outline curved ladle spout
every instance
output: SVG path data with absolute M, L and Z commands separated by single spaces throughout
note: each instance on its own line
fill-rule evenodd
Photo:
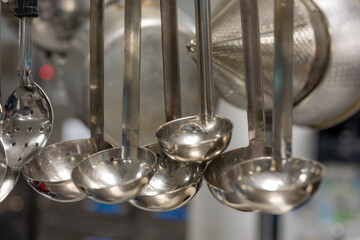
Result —
M 273 133 L 273 152 L 272 157 L 265 157 L 251 160 L 240 164 L 241 170 L 238 180 L 234 183 L 235 187 L 239 188 L 247 202 L 265 213 L 274 214 L 282 214 L 299 207 L 305 203 L 311 198 L 318 188 L 322 180 L 325 170 L 324 166 L 318 162 L 311 160 L 292 157 L 292 85 L 293 53 L 293 0 L 284 1 L 280 0 L 276 0 L 275 6 L 275 56 L 274 87 Z
M 243 42 L 244 47 L 243 55 L 245 60 L 244 64 L 247 95 L 247 112 L 248 124 L 249 146 L 237 149 L 221 154 L 211 161 L 206 170 L 205 177 L 209 188 L 214 197 L 219 201 L 227 206 L 243 211 L 260 211 L 250 203 L 247 203 L 242 194 L 234 185 L 237 180 L 237 176 L 241 175 L 241 167 L 240 163 L 253 158 L 271 155 L 271 148 L 265 146 L 266 139 L 265 134 L 265 126 L 264 103 L 261 66 L 261 56 L 258 11 L 258 5 L 257 1 L 249 0 L 240 0 L 241 19 Z
M 79 189 L 83 192 L 91 199 L 98 202 L 111 204 L 124 202 L 136 196 L 148 183 L 153 175 L 157 160 L 156 155 L 151 151 L 147 149 L 138 147 L 139 141 L 139 128 L 140 72 L 141 14 L 141 0 L 125 0 L 124 58 L 123 99 L 122 147 L 102 151 L 91 156 L 80 162 L 74 169 L 72 173 L 72 178 Z
M 156 132 L 156 137 L 164 152 L 172 159 L 185 162 L 201 162 L 210 160 L 225 150 L 229 143 L 231 136 L 233 125 L 229 119 L 219 117 L 214 114 L 213 95 L 212 66 L 212 54 L 210 16 L 210 0 L 195 0 L 196 26 L 196 34 L 198 45 L 198 66 L 197 64 L 198 71 L 200 112 L 198 116 L 182 118 L 168 122 L 158 128 Z
M 32 45 L 31 30 L 32 18 L 38 16 L 37 7 L 37 1 L 32 1 L 29 6 L 18 0 L 17 5 L 14 9 L 15 16 L 20 17 L 19 65 L 18 69 L 20 84 L 12 93 L 6 101 L 3 114 L 1 114 L 1 118 L 3 129 L 1 136 L 1 140 L 5 149 L 8 165 L 13 168 L 19 169 L 38 155 L 49 139 L 53 128 L 53 110 L 50 101 L 45 93 L 33 80 L 31 68 L 31 55 Z M 29 8 L 35 11 L 28 12 Z
M 74 140 L 62 142 L 45 147 L 39 156 L 23 167 L 22 172 L 29 185 L 37 192 L 48 199 L 61 202 L 75 202 L 83 199 L 87 196 L 76 187 L 71 177 L 71 172 L 77 164 L 85 158 L 105 149 L 113 147 L 110 144 L 104 141 L 104 97 L 103 93 L 104 87 L 104 41 L 103 32 L 104 10 L 104 0 L 91 0 L 91 6 L 90 55 L 90 104 L 91 114 L 90 121 L 91 139 L 86 139 Z

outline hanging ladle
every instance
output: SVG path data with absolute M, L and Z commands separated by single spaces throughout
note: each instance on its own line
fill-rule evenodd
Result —
M 200 188 L 205 165 L 205 163 L 190 162 L 186 163 L 172 160 L 167 155 L 163 154 L 160 144 L 156 143 L 145 146 L 156 154 L 158 158 L 158 164 L 155 172 L 148 185 L 141 191 L 139 195 L 129 201 L 133 205 L 143 210 L 151 211 L 155 212 L 168 211 L 178 208 L 184 205 L 193 198 Z M 165 109 L 166 121 L 170 121 L 181 117 L 180 71 L 179 67 L 178 42 L 177 0 L 161 0 L 161 26 L 162 30 L 163 62 Z
M 1 140 L 4 146 L 8 165 L 13 168 L 19 169 L 39 154 L 51 135 L 53 123 L 53 112 L 51 104 L 48 98 L 44 92 L 33 80 L 31 68 L 31 55 L 32 45 L 31 30 L 32 18 L 38 16 L 37 0 L 17 0 L 14 10 L 15 16 L 20 18 L 19 64 L 18 72 L 19 74 L 20 84 L 12 93 L 7 100 L 5 105 L 3 114 L 1 114 L 2 126 L 2 131 Z
M 214 158 L 207 167 L 205 173 L 205 177 L 208 186 L 211 192 L 216 199 L 225 205 L 241 211 L 258 211 L 258 209 L 247 203 L 233 183 L 238 176 L 241 170 L 240 163 L 246 160 L 264 156 L 271 156 L 271 148 L 265 146 L 266 141 L 265 130 L 264 102 L 263 93 L 261 67 L 261 58 L 258 9 L 258 5 L 257 1 L 251 0 L 240 0 L 241 25 L 242 27 L 244 64 L 247 95 L 247 112 L 249 140 L 249 146 L 233 150 L 222 154 Z
M 72 173 L 73 180 L 79 189 L 85 193 L 91 200 L 110 204 L 123 202 L 135 197 L 148 183 L 153 175 L 157 160 L 156 155 L 151 151 L 144 148 L 138 147 L 139 141 L 139 103 L 140 97 L 139 93 L 140 75 L 141 12 L 141 0 L 125 0 L 124 56 L 123 100 L 123 104 L 122 147 L 102 151 L 91 156 L 80 162 L 74 169 Z
M 5 151 L 2 143 L 0 141 L 0 202 L 2 202 L 10 193 L 15 186 L 18 180 L 19 176 L 19 171 L 8 166 L 7 165 Z M 3 114 L 3 107 L 1 99 L 1 57 L 0 59 L 0 114 Z M 0 36 L 1 34 L 1 19 L 2 21 L 1 12 L 1 6 L 2 2 L 0 2 Z M 0 47 L 0 51 L 1 53 L 1 49 Z M 1 36 L 0 39 L 1 41 Z
M 273 153 L 272 157 L 264 157 L 251 160 L 240 163 L 241 170 L 236 172 L 237 177 L 234 181 L 233 185 L 242 195 L 246 202 L 265 213 L 274 214 L 282 214 L 299 207 L 311 198 L 318 188 L 321 182 L 326 168 L 321 163 L 311 160 L 291 157 L 292 147 L 292 82 L 293 48 L 292 44 L 293 40 L 293 1 L 276 0 L 275 5 L 275 55 L 274 88 L 273 135 Z M 232 171 L 228 174 L 234 174 Z
M 104 10 L 104 0 L 91 0 L 91 5 L 90 24 L 91 28 L 90 33 L 90 120 L 91 139 L 86 139 L 74 140 L 62 142 L 45 147 L 39 156 L 23 167 L 22 172 L 25 178 L 32 188 L 43 196 L 55 201 L 66 202 L 72 202 L 84 199 L 86 195 L 78 189 L 72 180 L 71 175 L 72 170 L 80 161 L 89 156 L 104 149 L 111 148 L 110 144 L 104 141 L 104 90 L 104 37 L 103 32 Z
M 229 143 L 231 136 L 233 126 L 230 120 L 219 117 L 214 114 L 213 97 L 212 64 L 211 32 L 210 29 L 210 0 L 195 0 L 196 24 L 196 37 L 198 44 L 197 57 L 199 84 L 200 106 L 200 114 L 197 116 L 192 116 L 174 120 L 163 124 L 156 132 L 156 137 L 164 152 L 171 158 L 179 161 L 190 162 L 208 161 L 225 150 Z

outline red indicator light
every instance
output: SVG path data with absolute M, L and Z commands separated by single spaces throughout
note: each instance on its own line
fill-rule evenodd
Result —
M 55 75 L 55 71 L 54 67 L 48 64 L 47 64 L 45 65 L 44 65 L 40 68 L 39 73 L 39 74 L 41 78 L 42 79 L 46 81 L 51 80 Z

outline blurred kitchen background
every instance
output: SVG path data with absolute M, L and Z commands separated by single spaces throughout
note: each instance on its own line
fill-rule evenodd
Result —
M 221 205 L 211 195 L 204 182 L 201 190 L 187 206 L 166 213 L 151 213 L 139 210 L 128 204 L 112 205 L 105 205 L 86 200 L 75 203 L 56 203 L 42 197 L 33 191 L 21 177 L 14 190 L 0 206 L 0 240 L 157 240 L 161 239 L 186 240 L 276 240 L 271 236 L 274 232 L 270 225 L 275 222 L 269 221 L 269 230 L 260 224 L 260 214 L 239 212 Z M 360 240 L 360 125 L 360 114 L 356 114 L 340 125 L 321 131 L 300 127 L 294 127 L 294 155 L 319 160 L 326 165 L 327 171 L 326 177 L 319 191 L 311 201 L 299 209 L 276 219 L 278 240 Z M 48 144 L 70 139 L 87 138 L 90 134 L 86 125 L 87 111 L 88 46 L 89 37 L 88 11 L 84 11 L 89 5 L 87 0 L 39 0 L 44 9 L 41 19 L 33 25 L 39 29 L 34 31 L 35 47 L 33 54 L 33 70 L 35 81 L 41 85 L 49 96 L 54 108 L 55 120 L 55 128 Z M 164 119 L 161 70 L 161 49 L 160 27 L 149 20 L 159 15 L 158 7 L 154 1 L 143 1 L 152 6 L 143 8 L 144 14 L 148 14 L 150 30 L 144 33 L 143 40 L 141 120 L 142 133 L 141 143 L 153 142 L 152 132 Z M 193 36 L 194 28 L 194 17 L 193 0 L 178 1 L 180 10 L 179 23 L 182 63 L 182 79 L 184 115 L 197 113 L 196 86 L 196 71 L 194 63 L 187 54 L 186 45 Z M 18 43 L 17 28 L 17 19 L 11 17 L 9 6 L 11 1 L 3 0 L 3 20 L 1 24 L 2 97 L 4 101 L 18 83 L 17 72 Z M 122 68 L 120 57 L 116 55 L 121 51 L 122 45 L 111 46 L 112 42 L 107 42 L 108 46 L 105 51 L 106 79 L 106 127 L 111 140 L 120 135 L 120 117 L 115 114 L 121 111 L 120 92 L 118 77 L 122 75 L 115 71 Z M 217 108 L 220 115 L 230 118 L 235 124 L 233 139 L 228 149 L 247 145 L 247 127 L 246 112 L 231 105 L 219 98 Z M 223 4 L 227 0 L 213 0 L 212 4 L 214 8 L 219 4 Z M 106 32 L 109 38 L 118 37 L 120 33 Z M 110 11 L 122 11 L 119 5 Z M 62 15 L 61 11 L 67 11 L 68 16 Z M 107 1 L 111 5 L 115 1 Z M 151 24 L 155 26 L 152 31 Z M 120 12 L 119 19 L 123 16 Z

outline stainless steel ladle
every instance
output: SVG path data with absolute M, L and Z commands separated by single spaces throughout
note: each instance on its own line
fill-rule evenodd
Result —
M 241 170 L 236 172 L 238 174 L 236 179 L 234 179 L 233 185 L 241 194 L 248 204 L 255 207 L 265 213 L 274 214 L 282 214 L 299 207 L 311 198 L 318 188 L 321 182 L 326 168 L 321 163 L 311 160 L 292 157 L 292 94 L 293 36 L 293 0 L 276 0 L 275 5 L 275 60 L 274 83 L 274 100 L 273 123 L 273 153 L 272 157 L 264 157 L 251 160 L 240 163 Z
M 72 180 L 71 173 L 74 167 L 82 160 L 99 151 L 113 147 L 108 143 L 104 141 L 104 41 L 103 27 L 104 17 L 104 0 L 91 0 L 90 47 L 90 120 L 91 139 L 86 139 L 74 140 L 62 142 L 45 147 L 39 156 L 23 167 L 22 172 L 29 185 L 37 192 L 43 196 L 52 200 L 62 202 L 72 202 L 84 199 L 86 195 L 78 189 Z
M 72 173 L 72 177 L 77 187 L 87 195 L 91 200 L 110 204 L 123 202 L 135 197 L 148 183 L 153 175 L 157 160 L 156 155 L 151 151 L 144 148 L 138 147 L 139 141 L 139 108 L 140 60 L 141 26 L 141 0 L 125 0 L 124 64 L 123 106 L 122 147 L 102 151 L 84 159 L 74 169 Z
M 158 163 L 156 170 L 148 185 L 141 191 L 139 195 L 129 201 L 130 204 L 144 210 L 156 212 L 169 211 L 180 207 L 184 205 L 193 198 L 200 188 L 205 167 L 205 163 L 200 163 L 192 162 L 186 163 L 173 160 L 163 153 L 159 143 L 155 143 L 145 146 L 145 147 L 151 150 L 157 155 Z M 166 121 L 170 121 L 181 117 L 181 104 L 180 75 L 178 45 L 177 0 L 161 0 L 161 17 L 162 39 L 163 61 L 164 91 Z
M 156 137 L 164 152 L 171 158 L 179 161 L 190 162 L 208 161 L 225 150 L 229 143 L 231 136 L 233 126 L 230 120 L 219 117 L 214 114 L 213 97 L 212 64 L 211 30 L 210 23 L 210 0 L 195 0 L 196 26 L 196 38 L 198 43 L 197 56 L 200 104 L 200 114 L 197 116 L 186 117 L 168 122 L 159 127 L 156 133 Z
M 48 98 L 44 92 L 33 80 L 31 68 L 31 55 L 32 45 L 31 30 L 32 18 L 38 15 L 37 8 L 35 6 L 33 15 L 24 17 L 21 13 L 17 14 L 17 9 L 22 8 L 20 1 L 16 1 L 17 5 L 14 10 L 16 16 L 20 17 L 19 66 L 18 69 L 20 84 L 12 93 L 7 100 L 4 107 L 4 111 L 1 115 L 2 127 L 1 138 L 5 151 L 8 165 L 13 168 L 19 169 L 39 154 L 51 135 L 53 123 L 53 112 L 51 104 Z M 35 4 L 37 6 L 37 2 L 33 1 Z
M 261 65 L 261 53 L 260 44 L 258 2 L 253 0 L 240 0 L 240 7 L 243 42 L 243 50 L 245 70 L 245 81 L 247 93 L 247 112 L 249 140 L 249 146 L 233 150 L 222 154 L 214 158 L 207 167 L 205 173 L 205 178 L 210 191 L 216 199 L 225 205 L 243 211 L 258 211 L 258 209 L 247 203 L 240 192 L 234 185 L 234 181 L 238 176 L 241 170 L 240 163 L 247 160 L 259 157 L 271 155 L 271 148 L 266 146 L 264 106 Z

